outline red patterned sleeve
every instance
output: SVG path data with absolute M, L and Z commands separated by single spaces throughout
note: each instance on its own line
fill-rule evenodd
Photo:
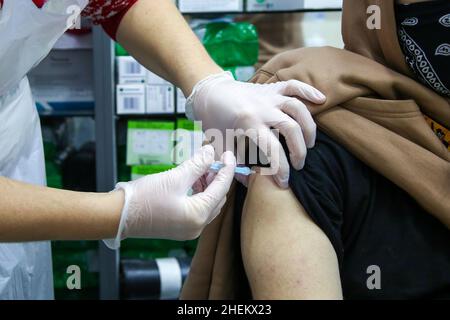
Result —
M 138 0 L 90 0 L 88 5 L 83 12 L 83 16 L 91 17 L 95 24 L 100 24 L 109 35 L 115 40 L 117 31 L 117 30 L 122 19 L 126 13 Z
M 46 0 L 33 0 L 33 1 L 37 7 L 41 8 L 44 4 Z M 3 5 L 3 0 L 0 0 L 0 9 Z
M 88 5 L 83 12 L 83 16 L 86 16 L 92 18 L 95 24 L 101 24 L 107 33 L 115 40 L 117 31 L 117 30 L 122 19 L 126 13 L 138 0 L 90 0 Z M 46 1 L 46 0 L 32 0 L 40 9 Z M 0 9 L 3 4 L 3 0 L 0 0 Z

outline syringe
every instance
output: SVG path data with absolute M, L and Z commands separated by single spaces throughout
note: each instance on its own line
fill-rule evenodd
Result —
M 240 166 L 236 166 L 235 171 L 236 174 L 245 175 L 243 176 L 248 176 L 255 173 L 256 172 L 252 170 L 248 167 Z M 216 162 L 211 165 L 210 170 L 214 172 L 217 172 L 225 166 L 224 163 L 220 162 Z

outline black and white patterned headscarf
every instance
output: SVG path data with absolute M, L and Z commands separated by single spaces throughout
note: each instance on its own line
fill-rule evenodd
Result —
M 396 10 L 396 16 L 400 43 L 408 64 L 421 82 L 428 86 L 441 95 L 450 97 L 450 0 L 435 0 L 437 1 L 422 2 L 406 5 L 397 5 Z

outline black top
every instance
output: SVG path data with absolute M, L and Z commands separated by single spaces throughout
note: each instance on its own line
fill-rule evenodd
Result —
M 439 1 L 421 2 L 407 5 L 401 4 L 396 5 L 396 12 L 397 28 L 401 47 L 406 59 L 407 63 L 421 82 L 443 96 L 450 97 L 450 73 L 448 70 L 450 63 L 450 0 L 437 0 Z
M 450 299 L 450 231 L 442 224 L 423 209 L 405 192 L 357 159 L 343 147 L 319 130 L 315 148 L 309 150 L 304 169 L 300 171 L 291 168 L 290 187 L 299 201 L 313 220 L 329 238 L 338 256 L 344 299 L 417 299 L 421 298 L 442 299 Z M 369 289 L 366 284 L 374 266 L 380 270 L 381 289 Z M 238 192 L 238 210 L 241 209 L 245 192 L 243 186 Z
M 290 186 L 302 205 L 316 223 L 328 236 L 338 254 L 344 297 L 348 299 L 383 299 L 450 298 L 450 231 L 441 223 L 423 209 L 404 191 L 357 159 L 343 147 L 324 134 L 319 132 L 317 145 L 308 155 L 305 168 L 301 171 L 291 170 Z M 371 266 L 380 267 L 381 277 L 381 290 L 369 290 L 366 283 L 369 276 L 367 269 Z

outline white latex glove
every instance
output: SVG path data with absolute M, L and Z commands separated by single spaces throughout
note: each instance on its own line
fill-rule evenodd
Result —
M 125 201 L 116 239 L 105 240 L 105 244 L 112 249 L 120 248 L 120 241 L 128 237 L 141 238 L 150 238 L 180 240 L 190 240 L 198 237 L 205 226 L 211 222 L 219 213 L 226 200 L 226 195 L 233 180 L 236 163 L 235 157 L 230 151 L 223 154 L 221 161 L 225 163 L 225 167 L 221 169 L 207 187 L 205 191 L 188 197 L 188 190 L 207 172 L 214 160 L 214 147 L 207 145 L 198 150 L 192 159 L 186 161 L 176 168 L 159 174 L 149 175 L 131 182 L 117 184 L 116 189 L 122 189 L 125 193 Z
M 255 84 L 236 81 L 229 71 L 207 77 L 196 85 L 186 103 L 186 114 L 192 120 L 202 121 L 203 130 L 218 129 L 223 132 L 225 137 L 226 129 L 258 129 L 258 135 L 255 142 L 266 155 L 268 150 L 279 150 L 278 157 L 270 156 L 271 166 L 276 172 L 275 180 L 283 188 L 288 188 L 289 172 L 289 163 L 280 143 L 274 134 L 270 131 L 271 127 L 278 130 L 285 138 L 290 154 L 291 163 L 295 169 L 299 170 L 304 167 L 307 149 L 314 147 L 316 136 L 316 125 L 306 106 L 298 98 L 304 99 L 320 105 L 325 102 L 326 98 L 321 92 L 309 85 L 296 80 L 293 80 L 271 84 Z

